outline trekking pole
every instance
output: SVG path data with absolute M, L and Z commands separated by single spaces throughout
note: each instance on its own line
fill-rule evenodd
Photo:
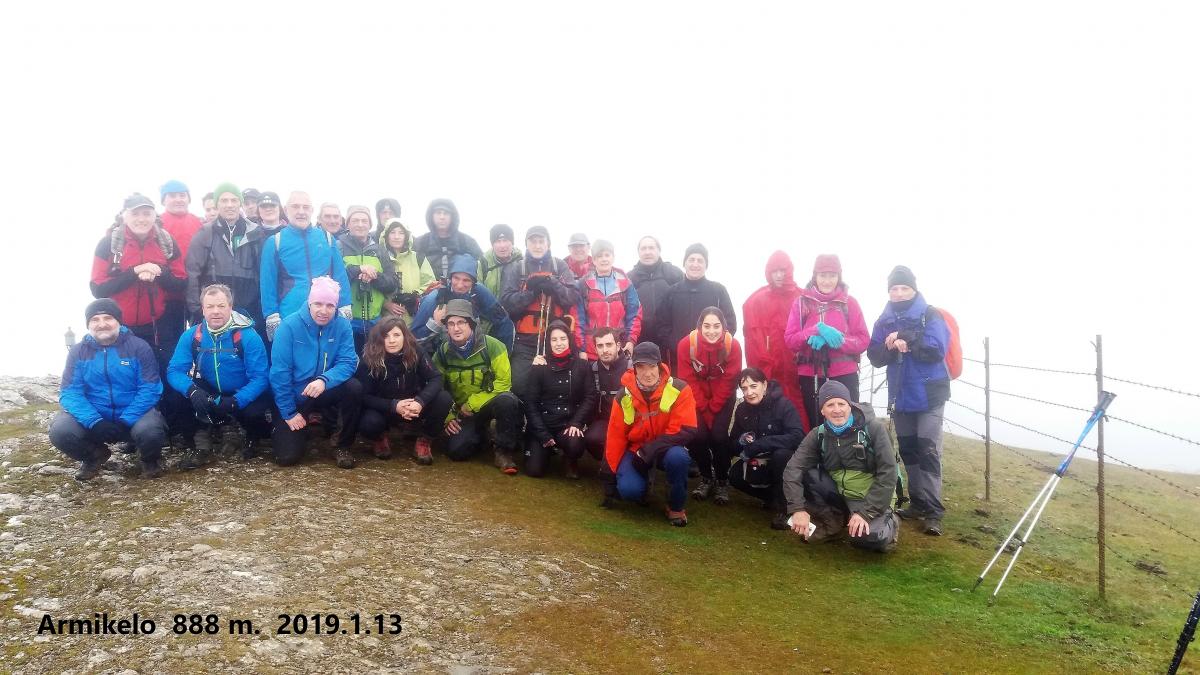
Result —
M 989 601 L 989 605 L 993 604 L 995 599 L 1028 540 L 1060 481 L 1065 474 L 1078 449 L 1090 431 L 1104 414 L 1115 395 L 1109 392 L 1102 392 L 1101 399 L 1090 416 L 1083 431 L 1071 450 L 1048 480 L 981 573 L 972 589 L 972 593 L 978 588 L 987 574 L 1011 542 L 1015 540 L 1016 545 L 1011 558 L 996 587 Z M 1033 512 L 1033 518 L 1023 535 L 1017 536 L 1018 531 Z
M 1168 675 L 1175 675 L 1181 665 L 1189 644 L 1193 641 L 1198 621 L 1200 621 L 1200 592 L 1198 592 L 1193 602 L 1191 609 L 1179 638 L 1176 650 L 1168 670 Z
M 537 336 L 535 350 L 535 356 L 540 355 L 544 356 L 546 345 L 546 337 L 547 321 L 549 313 L 548 299 L 546 294 L 542 293 L 539 307 Z

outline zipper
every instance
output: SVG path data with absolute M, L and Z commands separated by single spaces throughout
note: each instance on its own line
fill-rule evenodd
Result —
M 104 346 L 104 367 L 105 375 L 108 386 L 110 397 L 110 407 L 115 420 L 115 399 L 111 375 L 108 366 L 108 358 L 109 348 Z
M 219 360 L 217 357 L 219 349 L 215 339 L 213 339 L 214 348 L 213 353 L 214 369 L 216 384 L 219 393 L 223 391 L 220 383 L 219 374 Z M 210 330 L 209 334 L 211 339 L 213 337 Z M 231 331 L 227 333 L 231 335 Z

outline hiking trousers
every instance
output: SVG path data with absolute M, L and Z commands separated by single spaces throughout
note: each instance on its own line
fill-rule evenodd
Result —
M 847 500 L 838 492 L 836 483 L 828 473 L 818 467 L 805 470 L 802 480 L 805 493 L 806 509 L 815 522 L 829 529 L 829 534 L 845 531 L 852 513 L 862 508 L 863 502 L 855 500 Z M 890 551 L 897 541 L 899 528 L 896 515 L 889 509 L 882 514 L 868 521 L 869 533 L 860 537 L 846 536 L 852 546 L 863 549 L 884 552 Z
M 517 431 L 521 416 L 521 406 L 517 396 L 508 390 L 498 394 L 487 402 L 482 408 L 470 416 L 457 418 L 461 428 L 458 434 L 449 435 L 445 453 L 452 461 L 466 461 L 483 446 L 488 436 L 488 427 L 493 419 L 496 423 L 496 446 L 501 452 L 511 453 L 517 448 Z
M 335 435 L 337 448 L 350 448 L 353 444 L 356 434 L 360 412 L 362 385 L 357 379 L 352 378 L 339 385 L 327 389 L 318 397 L 304 400 L 298 407 L 299 414 L 303 415 L 320 410 L 332 412 L 336 410 L 338 420 Z M 307 449 L 308 432 L 312 424 L 295 431 L 290 429 L 282 415 L 277 415 L 272 443 L 276 463 L 285 466 L 296 464 L 304 457 Z
M 551 447 L 544 447 L 540 441 L 532 434 L 527 434 L 526 439 L 524 473 L 531 477 L 541 477 L 545 475 L 550 459 L 557 451 L 561 451 L 565 460 L 579 461 L 585 450 L 585 437 L 579 436 L 567 436 L 566 431 L 567 426 L 551 432 L 556 445 Z
M 764 455 L 768 458 L 768 468 L 771 478 L 771 485 L 767 487 L 755 487 L 748 484 L 744 477 L 744 461 L 740 457 L 734 463 L 729 472 L 729 479 L 730 485 L 745 493 L 758 498 L 769 504 L 778 512 L 786 511 L 786 502 L 783 492 L 783 471 L 797 448 L 781 448 Z
M 720 481 L 728 481 L 732 454 L 732 443 L 728 436 L 730 420 L 736 399 L 732 395 L 715 417 L 710 427 L 701 415 L 697 415 L 697 432 L 687 446 L 691 458 L 699 468 L 701 476 Z
M 687 475 L 690 462 L 687 449 L 682 446 L 672 446 L 656 457 L 654 466 L 663 470 L 666 474 L 669 487 L 668 503 L 672 511 L 681 511 L 685 507 L 687 495 Z M 646 495 L 650 471 L 654 469 L 643 462 L 632 452 L 626 452 L 619 463 L 616 474 L 617 491 L 621 499 L 628 501 L 641 501 Z
M 442 433 L 447 415 L 452 405 L 452 400 L 448 392 L 441 390 L 436 398 L 422 408 L 421 412 L 415 420 L 406 420 L 394 411 L 384 412 L 370 408 L 364 408 L 360 417 L 358 431 L 364 437 L 370 440 L 377 440 L 384 435 L 390 426 L 412 425 L 420 429 L 422 435 L 434 439 Z
M 73 459 L 83 462 L 93 459 L 104 445 L 92 436 L 89 429 L 84 428 L 73 416 L 64 411 L 59 411 L 50 425 L 48 436 L 52 445 Z M 138 451 L 142 461 L 150 463 L 159 461 L 163 447 L 167 444 L 167 425 L 161 413 L 153 408 L 146 412 L 130 429 L 118 422 L 125 434 L 123 440 L 132 440 Z
M 925 412 L 915 413 L 893 412 L 892 416 L 898 440 L 899 450 L 908 478 L 908 488 L 912 506 L 926 518 L 941 520 L 945 510 L 942 501 L 942 451 L 943 447 L 942 428 L 944 404 Z

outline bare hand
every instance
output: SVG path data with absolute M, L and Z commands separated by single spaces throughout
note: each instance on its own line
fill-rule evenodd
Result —
M 575 426 L 570 426 L 566 428 L 565 432 L 568 437 L 583 437 L 584 433 L 579 427 Z
M 285 421 L 290 430 L 294 431 L 298 431 L 306 427 L 307 423 L 305 417 L 301 414 L 298 413 Z
M 539 354 L 534 357 L 532 361 L 532 365 L 547 365 L 547 361 L 544 355 Z
M 553 439 L 551 439 L 542 443 L 543 447 L 546 448 L 555 447 L 557 442 Z
M 459 414 L 463 417 L 469 417 L 473 415 L 475 411 L 472 410 L 467 403 L 463 403 L 460 407 Z
M 432 317 L 435 322 L 440 324 L 443 320 L 446 315 L 446 306 L 442 305 L 435 308 Z
M 379 271 L 370 265 L 362 265 L 360 268 L 360 274 L 359 276 L 361 280 L 368 282 L 374 281 L 379 276 Z
M 162 274 L 162 270 L 161 267 L 155 263 L 147 262 L 136 266 L 132 269 L 140 276 L 143 274 L 150 274 L 152 279 Z
M 893 346 L 899 353 L 905 353 L 909 352 L 906 340 L 901 339 L 897 339 L 893 342 Z
M 884 342 L 886 348 L 890 350 L 894 348 L 894 343 L 898 336 L 898 331 L 890 333 L 885 339 Z
M 859 537 L 871 534 L 870 533 L 869 523 L 858 514 L 856 513 L 850 517 L 848 525 L 848 532 L 851 537 Z
M 448 435 L 455 435 L 461 432 L 461 426 L 458 420 L 451 420 L 446 423 L 445 428 Z
M 791 518 L 792 524 L 792 531 L 796 534 L 800 535 L 807 540 L 808 536 L 807 530 L 811 521 L 810 515 L 805 511 L 800 511 L 793 513 Z
M 420 402 L 415 399 L 406 399 L 399 402 L 398 406 L 398 412 L 405 420 L 410 420 L 418 418 L 423 408 Z
M 326 389 L 326 384 L 324 380 L 319 379 L 315 379 L 306 386 L 302 392 L 303 395 L 313 399 L 319 397 Z
M 624 352 L 627 357 L 631 357 L 634 348 L 634 344 L 631 340 L 622 347 L 622 351 Z
M 145 282 L 153 282 L 156 278 L 152 273 L 147 271 L 144 271 L 137 274 L 138 280 Z
M 403 317 L 406 316 L 407 312 L 403 305 L 401 304 L 386 300 L 383 306 L 384 310 L 394 315 Z

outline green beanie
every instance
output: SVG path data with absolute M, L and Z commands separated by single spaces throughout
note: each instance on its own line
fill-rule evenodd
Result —
M 217 186 L 213 193 L 214 197 L 214 200 L 219 201 L 221 195 L 226 192 L 233 193 L 241 202 L 242 198 L 242 193 L 235 185 L 230 182 L 223 182 Z

